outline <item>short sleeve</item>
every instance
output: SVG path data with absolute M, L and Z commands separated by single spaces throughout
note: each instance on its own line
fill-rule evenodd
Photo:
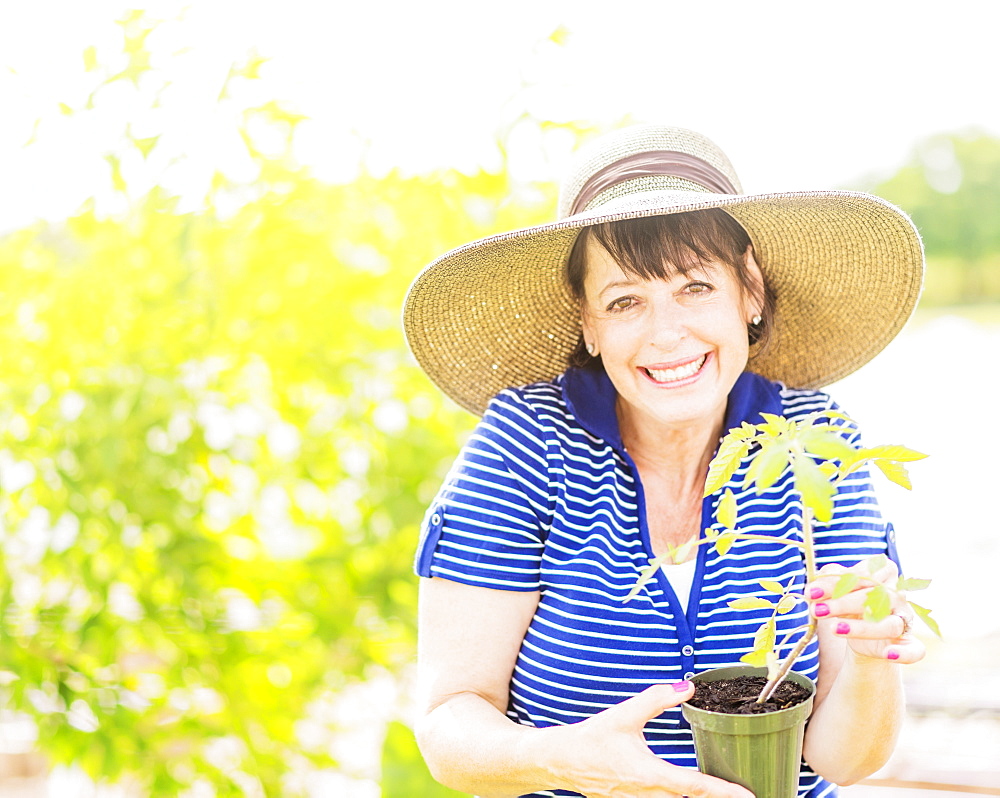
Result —
M 425 515 L 415 562 L 416 574 L 425 577 L 440 577 L 471 585 L 517 591 L 537 590 L 540 585 L 540 564 L 554 504 L 546 456 L 545 432 L 531 407 L 516 391 L 504 391 L 493 400 L 456 460 L 438 494 Z
M 865 467 L 851 474 L 841 482 L 836 493 L 833 517 L 829 523 L 816 525 L 814 531 L 818 566 L 834 563 L 848 567 L 874 555 L 885 554 L 900 567 L 893 526 L 882 517 L 869 469 Z M 845 440 L 854 448 L 862 447 L 861 436 L 856 424 L 833 417 L 832 423 L 843 426 Z M 836 403 L 829 399 L 829 409 L 840 412 Z

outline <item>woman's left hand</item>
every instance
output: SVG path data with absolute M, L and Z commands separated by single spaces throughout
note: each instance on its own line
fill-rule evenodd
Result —
M 912 664 L 922 659 L 925 653 L 925 645 L 910 631 L 916 617 L 903 593 L 895 589 L 899 571 L 894 563 L 888 559 L 883 567 L 872 574 L 867 562 L 863 561 L 849 568 L 833 564 L 821 568 L 816 579 L 806 585 L 805 594 L 810 603 L 810 611 L 831 637 L 844 638 L 855 653 L 864 657 Z M 880 621 L 864 620 L 864 606 L 871 589 L 879 584 L 887 588 L 891 602 L 891 614 Z M 859 579 L 853 590 L 837 598 L 832 597 L 840 577 L 847 572 L 857 572 Z

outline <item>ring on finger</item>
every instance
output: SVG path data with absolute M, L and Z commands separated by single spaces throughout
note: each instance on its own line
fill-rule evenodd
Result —
M 901 620 L 903 624 L 903 630 L 899 636 L 901 637 L 909 634 L 912 628 L 912 619 L 907 617 L 902 614 L 897 612 L 898 613 L 892 613 Z

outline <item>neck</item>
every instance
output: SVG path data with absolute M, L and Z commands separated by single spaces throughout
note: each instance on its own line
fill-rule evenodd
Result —
M 653 469 L 662 478 L 676 486 L 676 491 L 701 490 L 712 458 L 717 450 L 718 443 L 723 431 L 725 408 L 705 419 L 680 425 L 666 425 L 650 424 L 628 412 L 619 400 L 616 408 L 623 443 L 632 458 L 639 466 Z

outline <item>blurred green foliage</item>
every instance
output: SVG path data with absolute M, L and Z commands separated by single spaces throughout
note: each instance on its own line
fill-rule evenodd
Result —
M 927 282 L 922 301 L 925 305 L 946 305 L 1000 301 L 1000 139 L 979 133 L 935 135 L 920 143 L 907 164 L 888 179 L 865 188 L 897 204 L 911 215 L 923 238 L 928 260 Z
M 363 676 L 373 666 L 395 671 L 412 659 L 415 586 L 410 569 L 419 520 L 472 418 L 443 399 L 410 360 L 397 319 L 406 287 L 419 268 L 442 251 L 488 232 L 534 222 L 550 213 L 551 197 L 529 207 L 504 204 L 512 189 L 503 175 L 363 178 L 333 187 L 287 171 L 280 184 L 223 220 L 210 208 L 198 215 L 173 213 L 170 201 L 154 192 L 121 219 L 100 219 L 87 211 L 59 226 L 23 230 L 0 241 L 0 467 L 3 568 L 0 586 L 4 707 L 31 715 L 38 725 L 40 747 L 55 761 L 82 763 L 91 774 L 111 779 L 132 768 L 155 795 L 171 795 L 201 778 L 221 794 L 242 794 L 255 782 L 269 795 L 290 795 L 281 779 L 303 756 L 321 767 L 328 754 L 301 746 L 295 728 L 317 698 Z
M 338 768 L 329 741 L 337 729 L 330 698 L 375 671 L 398 672 L 413 660 L 416 583 L 410 568 L 420 519 L 473 418 L 443 398 L 411 361 L 397 321 L 406 288 L 419 269 L 443 251 L 482 235 L 547 219 L 555 200 L 549 192 L 514 204 L 507 173 L 362 176 L 348 185 L 326 185 L 311 178 L 289 155 L 297 117 L 272 101 L 245 111 L 244 146 L 259 172 L 251 185 L 236 185 L 219 175 L 202 212 L 185 214 L 161 187 L 128 201 L 126 213 L 108 218 L 87 207 L 61 225 L 35 225 L 0 239 L 0 623 L 0 690 L 5 718 L 30 718 L 38 728 L 38 748 L 54 763 L 75 763 L 99 780 L 129 779 L 146 794 L 171 797 L 195 786 L 203 794 L 292 796 L 306 793 L 301 774 Z M 142 47 L 147 30 L 133 13 L 125 21 L 128 68 L 100 77 L 101 84 L 150 78 Z M 130 184 L 121 164 L 150 156 L 157 140 L 129 135 L 108 159 L 110 188 L 126 197 Z M 397 732 L 386 750 L 395 784 L 403 783 L 414 754 Z M 247 131 L 252 120 L 284 135 L 284 148 L 264 155 Z M 253 81 L 259 58 L 229 77 Z M 84 60 L 88 70 L 97 69 L 92 51 Z

